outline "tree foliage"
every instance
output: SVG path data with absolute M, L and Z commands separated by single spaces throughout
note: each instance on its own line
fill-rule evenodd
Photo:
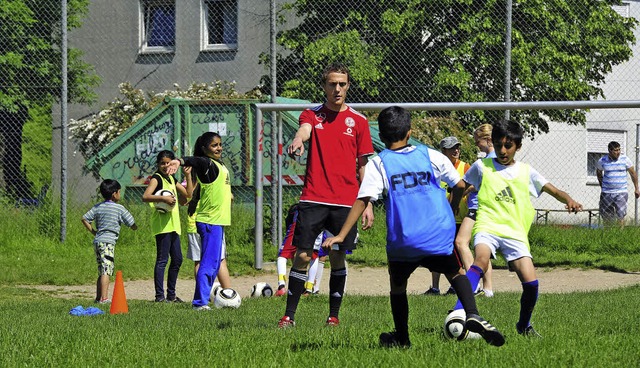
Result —
M 312 0 L 296 0 L 283 7 L 282 11 L 294 11 L 302 20 L 297 26 L 279 34 L 278 41 L 287 51 L 279 56 L 278 69 L 280 95 L 321 101 L 323 92 L 318 88 L 319 73 L 331 61 L 342 61 L 351 68 L 353 80 L 349 98 L 353 102 L 467 102 L 500 101 L 504 100 L 505 36 L 505 1 L 489 0 Z M 587 100 L 605 97 L 601 86 L 612 67 L 628 60 L 633 55 L 630 46 L 635 42 L 633 31 L 637 23 L 636 19 L 620 17 L 610 6 L 621 1 L 565 0 L 513 0 L 511 94 L 511 101 L 542 101 Z M 522 122 L 531 134 L 548 131 L 546 118 L 570 124 L 582 124 L 586 121 L 585 111 L 565 110 L 513 111 L 512 116 Z M 475 111 L 471 112 L 434 112 L 433 115 L 447 115 L 459 119 L 469 130 L 477 124 L 499 118 L 503 112 Z
M 30 129 L 36 131 L 43 131 L 38 124 L 46 124 L 46 131 L 51 132 L 51 119 L 30 118 L 30 114 L 45 111 L 50 113 L 52 104 L 60 101 L 62 80 L 61 40 L 62 40 L 61 4 L 60 0 L 5 0 L 0 3 L 0 128 L 1 143 L 4 155 L 2 162 L 2 173 L 8 194 L 14 197 L 28 197 L 34 194 L 31 181 L 26 178 L 25 167 L 22 153 L 25 148 L 22 144 L 33 145 L 25 151 L 36 151 L 42 149 L 50 149 L 51 134 L 39 138 L 48 141 L 39 143 L 30 136 L 26 140 L 22 133 L 27 121 L 31 122 Z M 68 102 L 88 103 L 96 100 L 92 89 L 100 82 L 90 65 L 82 61 L 82 54 L 78 49 L 69 48 L 68 53 Z M 89 0 L 67 0 L 67 30 L 79 27 L 88 7 Z M 30 165 L 41 170 L 41 165 Z

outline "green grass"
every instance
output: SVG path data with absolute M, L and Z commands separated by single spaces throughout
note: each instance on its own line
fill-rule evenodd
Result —
M 507 343 L 499 348 L 489 346 L 481 340 L 459 342 L 444 339 L 441 332 L 446 312 L 454 302 L 454 297 L 409 296 L 412 348 L 407 350 L 379 348 L 378 334 L 393 328 L 388 299 L 384 297 L 347 296 L 343 304 L 340 327 L 328 328 L 323 326 L 328 299 L 324 296 L 304 298 L 296 316 L 297 327 L 278 331 L 276 324 L 284 308 L 284 298 L 245 298 L 240 309 L 194 312 L 189 305 L 163 304 L 141 301 L 129 301 L 129 314 L 76 317 L 68 315 L 69 310 L 84 301 L 49 298 L 41 292 L 7 287 L 0 289 L 0 353 L 4 366 L 176 366 L 293 367 L 303 365 L 335 367 L 421 366 L 438 367 L 583 367 L 590 366 L 613 367 L 637 366 L 640 361 L 640 352 L 637 348 L 640 314 L 636 307 L 640 302 L 640 287 L 636 286 L 614 291 L 564 294 L 545 294 L 540 297 L 534 316 L 535 326 L 544 339 L 528 339 L 515 334 L 519 293 L 499 293 L 493 299 L 479 298 L 478 303 L 483 315 L 504 332 Z
M 377 342 L 379 333 L 393 329 L 388 297 L 346 296 L 340 316 L 342 323 L 338 328 L 324 328 L 328 301 L 327 296 L 305 298 L 299 305 L 295 329 L 279 330 L 275 327 L 286 305 L 283 298 L 244 299 L 240 309 L 194 312 L 188 304 L 163 304 L 130 300 L 128 315 L 77 317 L 68 315 L 70 308 L 87 303 L 86 299 L 59 299 L 39 290 L 19 287 L 14 285 L 43 284 L 62 285 L 95 283 L 95 266 L 91 243 L 93 238 L 81 225 L 80 218 L 86 209 L 70 209 L 67 240 L 63 245 L 58 240 L 58 209 L 49 204 L 33 211 L 18 210 L 0 199 L 9 211 L 0 218 L 0 352 L 3 366 L 232 366 L 298 367 L 304 365 L 335 367 L 414 366 L 445 367 L 573 367 L 600 366 L 615 367 L 638 366 L 640 362 L 637 337 L 640 333 L 640 285 L 609 291 L 563 294 L 542 294 L 534 313 L 535 328 L 545 337 L 541 340 L 530 340 L 517 335 L 514 327 L 519 311 L 519 293 L 499 293 L 493 298 L 478 298 L 481 313 L 505 333 L 507 343 L 501 348 L 490 347 L 482 341 L 456 342 L 442 338 L 441 329 L 446 312 L 454 303 L 454 297 L 410 296 L 410 329 L 413 346 L 410 350 L 381 349 Z M 640 230 L 632 227 L 621 229 L 588 229 L 579 227 L 535 226 L 531 232 L 531 247 L 537 265 L 609 269 L 621 271 L 640 271 L 640 249 L 636 245 Z M 141 229 L 137 232 L 124 228 L 116 248 L 116 268 L 122 270 L 127 279 L 151 279 L 155 257 L 155 243 L 148 228 L 149 206 L 127 204 Z M 233 226 L 227 230 L 230 270 L 235 275 L 263 272 L 253 269 L 253 211 L 236 205 L 233 212 Z M 349 259 L 352 266 L 385 266 L 385 235 L 384 216 L 378 207 L 375 228 L 362 233 L 358 249 Z M 264 262 L 275 260 L 277 247 L 265 245 Z M 192 278 L 192 262 L 184 262 L 180 278 Z M 498 267 L 505 265 L 498 259 Z

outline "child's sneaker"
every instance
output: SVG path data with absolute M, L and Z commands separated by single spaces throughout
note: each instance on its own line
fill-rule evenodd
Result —
M 456 293 L 453 287 L 451 285 L 445 294 L 446 295 L 456 295 Z
M 330 316 L 326 321 L 325 325 L 328 326 L 338 326 L 339 324 L 340 323 L 338 318 L 333 316 Z
M 286 294 L 287 290 L 285 286 L 284 285 L 280 285 L 277 290 L 275 294 L 275 296 L 284 296 Z
M 198 311 L 208 311 L 212 309 L 207 305 L 203 305 L 201 306 L 193 306 L 193 310 Z
M 504 337 L 498 330 L 487 321 L 478 315 L 474 314 L 469 314 L 466 319 L 465 328 L 472 332 L 478 333 L 482 336 L 485 341 L 491 345 L 497 346 L 501 346 L 505 343 Z
M 379 342 L 382 347 L 393 348 L 397 347 L 400 348 L 411 348 L 411 342 L 407 336 L 400 337 L 396 331 L 390 331 L 392 332 L 387 332 L 380 334 L 379 338 Z
M 535 338 L 542 338 L 542 336 L 536 331 L 535 330 L 532 325 L 530 325 L 521 331 L 516 324 L 516 328 L 519 334 L 526 337 Z
M 430 287 L 425 293 L 424 291 L 424 295 L 440 295 L 440 290 L 438 288 Z
M 167 298 L 166 300 L 167 302 L 176 303 L 184 303 L 184 301 L 178 297 L 175 297 L 172 299 Z
M 166 299 L 163 297 L 156 297 L 154 301 L 154 302 L 158 303 L 162 303 L 166 302 Z
M 284 329 L 287 328 L 293 327 L 295 326 L 295 322 L 288 316 L 283 316 L 278 323 L 278 328 Z
M 110 304 L 111 302 L 111 300 L 109 299 L 102 299 L 96 302 L 99 304 Z

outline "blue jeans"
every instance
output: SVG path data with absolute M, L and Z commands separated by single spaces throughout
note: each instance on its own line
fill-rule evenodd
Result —
M 214 225 L 198 222 L 196 222 L 197 230 L 201 237 L 201 257 L 200 264 L 196 278 L 196 282 L 194 295 L 192 305 L 197 307 L 209 304 L 210 295 L 213 284 L 217 276 L 221 261 L 222 256 L 221 251 L 222 245 L 223 227 L 219 225 Z
M 167 281 L 167 299 L 175 299 L 176 295 L 176 283 L 179 271 L 183 260 L 179 235 L 175 232 L 156 234 L 156 242 L 157 250 L 156 261 L 154 271 L 155 299 L 158 300 L 165 298 L 164 293 L 163 284 L 165 269 L 170 255 L 171 258 Z

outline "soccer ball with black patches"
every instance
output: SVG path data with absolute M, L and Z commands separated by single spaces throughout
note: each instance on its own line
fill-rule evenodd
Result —
M 230 288 L 222 288 L 216 295 L 214 299 L 214 304 L 216 308 L 238 308 L 241 304 L 241 298 L 239 294 L 234 290 Z
M 174 205 L 170 205 L 164 202 L 154 202 L 154 206 L 157 211 L 164 214 L 169 212 L 173 210 Z M 162 189 L 155 192 L 154 195 L 163 196 L 173 196 L 173 194 L 170 190 Z
M 271 297 L 273 294 L 273 290 L 271 286 L 267 283 L 265 282 L 259 282 L 252 286 L 251 293 L 250 292 L 251 297 Z
M 210 294 L 210 300 L 215 300 L 216 297 L 219 291 L 222 290 L 221 284 L 218 282 L 214 282 L 214 285 L 213 283 L 212 288 Z
M 444 324 L 444 333 L 445 337 L 452 339 L 456 339 L 460 341 L 468 339 L 477 339 L 482 337 L 477 333 L 471 332 L 464 329 L 466 319 L 466 315 L 464 309 L 458 309 L 450 312 L 445 319 Z

